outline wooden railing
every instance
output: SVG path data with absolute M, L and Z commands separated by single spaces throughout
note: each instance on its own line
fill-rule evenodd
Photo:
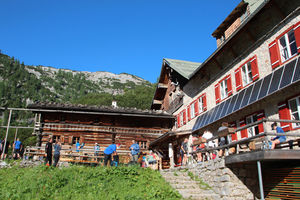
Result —
M 237 154 L 242 151 L 249 151 L 258 148 L 251 148 L 249 143 L 253 142 L 254 146 L 251 147 L 254 147 L 263 148 L 263 144 L 268 142 L 271 138 L 265 136 L 290 136 L 299 138 L 297 140 L 296 138 L 297 143 L 291 145 L 299 145 L 300 141 L 300 130 L 293 132 L 280 133 L 274 132 L 265 132 L 255 135 L 251 137 L 241 139 L 222 146 L 214 147 L 210 147 L 206 146 L 205 148 L 191 152 L 191 154 L 202 153 L 206 153 L 221 149 L 235 147 L 235 153 Z M 269 122 L 279 122 L 296 123 L 300 123 L 300 120 L 292 120 L 270 119 L 266 118 L 261 120 L 260 120 L 250 124 L 235 129 L 235 133 L 258 125 L 259 124 L 263 123 L 264 129 L 265 131 L 266 129 L 266 123 Z M 213 141 L 219 138 L 218 136 L 215 136 L 205 141 L 207 142 L 212 141 Z M 260 144 L 258 145 L 254 143 L 256 142 L 260 142 Z M 191 147 L 192 147 L 197 145 L 191 145 Z
M 75 124 L 71 124 L 53 123 L 44 123 L 42 127 L 43 130 L 46 131 L 56 130 L 65 131 L 90 131 L 97 132 L 118 133 L 137 134 L 146 134 L 157 135 L 161 135 L 166 132 L 162 130 L 147 129 L 137 128 L 116 127 L 106 126 L 89 125 Z

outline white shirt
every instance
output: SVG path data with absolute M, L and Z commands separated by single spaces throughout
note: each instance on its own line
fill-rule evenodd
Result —
M 209 139 L 213 137 L 213 134 L 211 132 L 207 131 L 203 133 L 205 134 L 202 135 L 202 137 L 208 140 Z M 213 147 L 214 146 L 212 141 L 209 141 L 208 144 L 209 147 Z

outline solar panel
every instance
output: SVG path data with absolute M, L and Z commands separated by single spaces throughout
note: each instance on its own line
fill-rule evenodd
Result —
M 200 123 L 200 127 L 202 127 L 204 123 L 206 118 L 205 119 L 206 115 L 207 112 L 206 111 L 203 115 L 202 113 L 202 117 Z
M 282 75 L 282 74 L 284 67 L 280 68 L 278 70 L 274 71 L 271 81 L 270 86 L 268 92 L 268 94 L 270 94 L 278 90 L 278 89 Z
M 207 113 L 206 111 L 204 118 L 205 117 L 204 121 L 205 120 L 202 126 L 203 126 L 207 125 L 209 120 L 211 116 L 211 114 L 213 110 L 212 108 L 211 111 L 210 109 Z
M 268 89 L 270 84 L 271 76 L 272 78 L 273 73 L 270 74 L 263 79 L 263 81 L 260 91 L 259 95 L 257 100 L 262 98 L 266 96 L 267 94 Z
M 224 105 L 220 116 L 219 119 L 225 116 L 226 113 L 228 109 L 228 107 L 232 98 L 228 99 L 227 99 Z
M 218 109 L 215 116 L 214 121 L 219 119 L 220 118 L 220 114 L 226 101 L 222 102 L 222 103 L 218 105 Z
M 212 112 L 210 114 L 209 121 L 208 119 L 207 124 L 211 123 L 215 117 L 216 113 L 218 107 L 214 107 L 212 110 Z
M 192 129 L 192 131 L 197 130 L 199 127 L 200 129 L 201 120 L 203 116 L 204 115 L 200 115 L 200 117 L 199 115 Z
M 280 85 L 280 89 L 290 84 L 292 80 L 293 74 L 295 67 L 294 69 L 297 60 L 296 59 L 286 65 L 284 69 L 283 76 L 282 74 L 282 79 Z
M 253 84 L 249 86 L 246 90 L 244 97 L 242 101 L 241 107 L 239 108 L 246 107 L 244 106 L 248 105 L 249 99 L 252 92 L 252 91 L 254 84 Z
M 238 95 L 234 95 L 231 99 L 230 104 L 229 102 L 229 107 L 226 113 L 226 115 L 227 115 L 231 113 L 232 113 L 232 111 L 233 109 Z
M 233 112 L 239 109 L 244 96 L 244 94 L 246 90 L 242 90 L 242 91 L 238 93 L 238 97 L 235 104 L 234 108 L 232 112 Z
M 258 81 L 257 81 L 254 86 L 252 93 L 250 97 L 250 99 L 248 103 L 249 104 L 250 104 L 255 101 L 256 101 L 260 90 L 261 84 L 263 79 L 262 79 Z
M 298 57 L 296 68 L 294 73 L 293 82 L 295 82 L 299 80 L 300 78 L 300 62 Z

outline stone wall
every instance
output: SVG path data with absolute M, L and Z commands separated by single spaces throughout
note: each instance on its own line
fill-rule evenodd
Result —
M 228 200 L 259 199 L 260 197 L 258 177 L 258 172 L 256 163 L 242 163 L 232 164 L 225 167 L 225 162 L 224 158 L 207 161 L 188 166 L 189 170 L 195 175 L 196 175 L 206 183 L 214 190 L 216 194 L 220 194 L 221 200 Z

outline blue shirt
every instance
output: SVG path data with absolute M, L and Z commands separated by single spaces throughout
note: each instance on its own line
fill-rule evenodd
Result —
M 15 149 L 20 149 L 21 143 L 20 141 L 15 141 Z
M 80 143 L 78 141 L 76 144 L 76 152 L 79 152 Z
M 131 153 L 133 155 L 135 155 L 139 153 L 140 148 L 138 144 L 136 143 L 132 144 L 130 147 Z M 132 146 L 133 148 L 132 150 L 131 148 Z
M 276 127 L 276 132 L 279 133 L 284 133 L 283 129 L 280 127 Z M 286 137 L 284 136 L 275 136 L 277 137 L 273 138 L 273 140 L 281 138 L 285 140 L 286 140 Z
M 116 151 L 116 144 L 112 144 L 108 146 L 104 151 L 105 154 L 110 155 L 114 152 Z
M 60 146 L 57 144 L 56 144 L 52 147 L 54 147 L 54 155 L 60 155 L 61 146 Z
M 94 145 L 94 150 L 100 150 L 100 149 L 99 145 L 95 146 Z M 99 153 L 99 151 L 95 151 L 94 153 Z

